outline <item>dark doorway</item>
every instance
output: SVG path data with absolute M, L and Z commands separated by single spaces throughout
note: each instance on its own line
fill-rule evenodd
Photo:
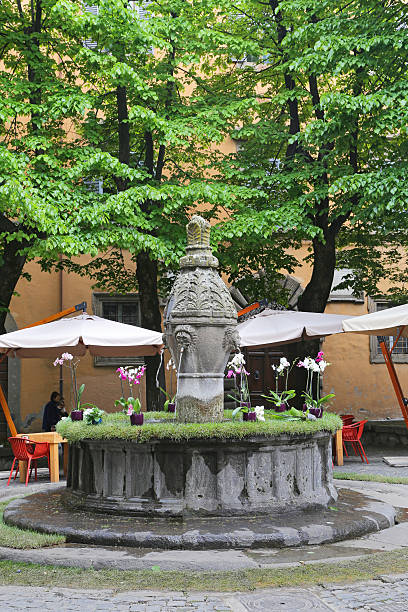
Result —
M 250 391 L 252 405 L 263 405 L 267 408 L 273 408 L 273 404 L 266 401 L 261 395 L 267 394 L 270 389 L 275 390 L 275 373 L 271 365 L 279 365 L 280 358 L 289 356 L 279 347 L 253 350 L 244 349 L 244 352 L 247 365 L 247 369 L 250 374 L 248 377 L 248 383 Z M 278 392 L 283 391 L 285 387 L 285 378 L 281 375 L 278 379 Z M 291 388 L 291 377 L 289 374 L 288 388 Z

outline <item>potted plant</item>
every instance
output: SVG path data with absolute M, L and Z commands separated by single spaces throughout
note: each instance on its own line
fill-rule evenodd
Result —
M 141 409 L 141 403 L 140 398 L 133 398 L 133 391 L 134 385 L 139 385 L 146 369 L 144 365 L 137 368 L 132 368 L 128 366 L 119 368 L 115 371 L 119 374 L 120 382 L 121 382 L 122 396 L 120 399 L 115 401 L 115 406 L 121 406 L 123 410 L 130 418 L 131 425 L 142 425 L 144 420 L 144 416 Z M 124 396 L 123 381 L 127 381 L 129 387 L 130 395 L 126 400 Z
M 172 388 L 173 378 L 171 372 L 170 377 L 170 393 L 160 387 L 159 388 L 161 392 L 165 395 L 166 399 L 164 406 L 164 411 L 171 413 L 176 413 L 176 402 L 175 404 L 176 394 L 172 394 Z M 166 367 L 169 371 L 171 368 L 176 371 L 176 376 L 177 374 L 176 366 L 170 357 Z
M 307 379 L 306 390 L 301 394 L 305 401 L 303 408 L 304 412 L 320 419 L 323 415 L 324 404 L 336 396 L 332 393 L 320 398 L 320 383 L 322 375 L 326 368 L 330 364 L 323 359 L 324 354 L 321 350 L 315 359 L 307 357 L 302 361 L 297 362 L 298 367 L 304 367 L 307 371 Z M 316 400 L 313 396 L 313 383 L 315 373 L 317 377 L 316 388 Z
M 271 366 L 275 373 L 275 391 L 269 390 L 269 395 L 262 395 L 262 397 L 273 404 L 276 412 L 283 412 L 289 410 L 289 400 L 293 399 L 296 395 L 295 390 L 288 390 L 288 377 L 294 363 L 291 365 L 289 361 L 284 357 L 282 357 L 278 366 L 273 365 Z M 281 392 L 278 391 L 279 385 L 279 377 L 285 376 L 285 390 Z
M 144 420 L 144 416 L 141 410 L 141 402 L 138 398 L 129 397 L 128 400 L 128 406 L 127 413 L 130 417 L 130 421 L 131 425 L 143 425 Z
M 105 412 L 94 405 L 90 405 L 93 406 L 85 409 L 84 408 L 83 414 L 83 418 L 86 424 L 91 425 L 96 425 L 102 423 L 102 417 Z
M 250 395 L 247 376 L 250 374 L 245 368 L 245 359 L 243 354 L 239 352 L 233 358 L 227 365 L 228 371 L 226 377 L 229 378 L 234 378 L 236 386 L 236 391 L 234 395 L 227 396 L 240 404 L 232 411 L 232 419 L 235 420 L 238 414 L 242 412 L 242 419 L 245 421 L 256 421 L 256 412 L 251 409 L 251 404 Z
M 78 421 L 83 419 L 84 410 L 88 408 L 97 408 L 94 404 L 89 402 L 81 403 L 81 397 L 85 388 L 85 384 L 80 385 L 78 390 L 76 372 L 80 359 L 78 358 L 74 359 L 73 355 L 67 352 L 65 352 L 53 362 L 53 366 L 64 366 L 69 368 L 71 376 L 72 394 L 72 408 L 69 416 L 72 421 Z

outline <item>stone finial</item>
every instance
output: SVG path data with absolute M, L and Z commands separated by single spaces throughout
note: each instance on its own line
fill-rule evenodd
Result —
M 218 267 L 218 261 L 216 257 L 212 255 L 210 243 L 210 235 L 211 227 L 209 222 L 199 215 L 194 215 L 186 226 L 187 230 L 187 240 L 186 255 L 180 259 L 180 268 L 193 267 L 214 268 Z
M 198 215 L 194 215 L 191 219 L 187 226 L 187 232 L 188 246 L 196 248 L 210 248 L 210 225 L 208 221 Z

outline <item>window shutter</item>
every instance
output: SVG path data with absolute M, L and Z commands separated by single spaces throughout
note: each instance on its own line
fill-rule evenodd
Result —
M 145 0 L 140 5 L 138 2 L 134 1 L 130 1 L 129 4 L 130 5 L 132 9 L 136 11 L 139 19 L 144 20 L 145 20 L 149 19 L 150 15 L 148 8 L 151 3 L 149 0 Z
M 99 13 L 99 7 L 96 5 L 89 5 L 85 4 L 84 7 L 84 11 L 90 13 L 94 15 L 98 15 Z M 97 47 L 97 42 L 96 42 L 91 39 L 84 39 L 83 42 L 83 46 L 84 46 L 90 49 L 96 49 Z
M 88 190 L 89 191 L 95 193 L 102 194 L 103 192 L 103 183 L 102 179 L 84 179 L 84 184 Z

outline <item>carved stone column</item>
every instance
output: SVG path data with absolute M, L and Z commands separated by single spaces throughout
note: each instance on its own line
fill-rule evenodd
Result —
M 230 352 L 238 348 L 239 337 L 236 330 L 237 316 L 233 301 L 226 286 L 217 272 L 218 260 L 212 254 L 210 246 L 210 224 L 200 216 L 194 215 L 187 227 L 188 245 L 186 249 L 187 254 L 180 259 L 180 272 L 171 291 L 164 314 L 166 343 L 179 372 L 177 395 L 177 419 L 182 422 L 210 422 L 223 420 L 223 386 L 224 372 Z

